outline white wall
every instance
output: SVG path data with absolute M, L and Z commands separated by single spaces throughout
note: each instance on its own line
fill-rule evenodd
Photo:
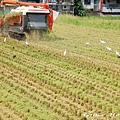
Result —
M 85 2 L 85 0 L 81 0 L 81 1 L 83 4 L 84 8 L 91 9 L 93 9 L 95 11 L 99 11 L 100 9 L 100 0 L 91 0 L 91 1 L 90 5 L 86 5 Z
M 82 2 L 84 7 L 88 9 L 94 9 L 94 0 L 91 0 L 91 1 L 90 5 L 88 5 L 84 4 L 84 1 L 86 0 L 81 0 L 81 2 Z

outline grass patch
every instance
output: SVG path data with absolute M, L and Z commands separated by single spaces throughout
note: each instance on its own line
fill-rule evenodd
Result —
M 3 13 L 0 9 L 0 18 L 3 14 Z
M 85 26 L 97 28 L 112 29 L 120 30 L 120 17 L 104 16 L 105 17 L 96 16 L 98 17 L 94 16 L 86 17 L 81 17 L 69 15 L 59 15 L 58 19 L 56 20 L 59 22 L 67 24 L 71 24 L 81 26 Z

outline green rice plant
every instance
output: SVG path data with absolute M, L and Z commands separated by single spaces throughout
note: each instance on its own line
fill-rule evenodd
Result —
M 112 16 L 108 17 L 110 16 L 100 17 L 95 17 L 97 16 L 93 17 L 95 16 L 87 17 L 82 17 L 82 18 L 75 16 L 74 17 L 71 15 L 60 15 L 57 20 L 58 23 L 58 21 L 63 23 L 76 25 L 85 26 L 99 28 L 110 29 L 114 29 L 118 30 L 120 29 L 120 25 L 119 23 L 120 17 L 110 17 Z M 95 21 L 97 22 L 94 22 Z
M 3 13 L 0 9 L 0 18 L 3 14 Z

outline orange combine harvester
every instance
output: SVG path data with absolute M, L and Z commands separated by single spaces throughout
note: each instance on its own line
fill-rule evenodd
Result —
M 33 29 L 34 30 L 52 30 L 53 23 L 54 21 L 57 17 L 59 13 L 51 9 L 48 4 L 46 4 L 43 0 L 43 3 L 39 3 L 39 0 L 32 0 L 29 2 L 24 2 L 28 0 L 1 0 L 2 15 L 0 19 L 0 24 L 1 32 L 4 33 L 6 29 L 6 23 L 7 25 L 7 31 L 10 37 L 18 36 L 17 39 L 21 39 L 24 35 L 24 32 L 29 31 Z

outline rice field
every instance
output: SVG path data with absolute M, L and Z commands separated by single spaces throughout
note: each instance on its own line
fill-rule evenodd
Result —
M 116 51 L 120 52 L 120 17 L 84 17 L 80 18 L 69 15 L 59 15 L 53 26 L 53 31 L 46 34 L 40 35 L 40 31 L 32 31 L 30 35 L 26 34 L 26 40 L 30 46 L 26 46 L 25 41 L 20 41 L 13 39 L 7 37 L 6 41 L 4 43 L 4 37 L 0 37 L 0 105 L 0 120 L 119 120 L 120 118 L 120 58 L 116 55 Z

